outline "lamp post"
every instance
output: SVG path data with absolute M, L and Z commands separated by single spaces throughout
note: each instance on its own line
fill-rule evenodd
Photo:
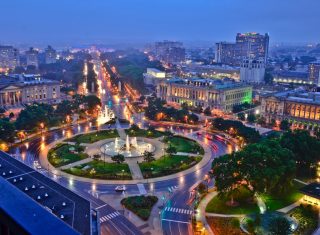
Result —
M 124 179 L 124 169 L 122 169 L 122 179 Z
M 43 134 L 44 124 L 42 121 L 40 124 L 41 132 L 41 136 Z

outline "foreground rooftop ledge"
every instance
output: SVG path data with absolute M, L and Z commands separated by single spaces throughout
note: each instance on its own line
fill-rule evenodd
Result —
M 79 233 L 70 227 L 70 226 L 59 219 L 22 192 L 8 182 L 4 179 L 0 177 L 0 193 L 1 197 L 0 204 L 0 224 L 2 223 L 6 226 L 8 226 L 9 230 L 16 234 L 35 234 L 33 235 L 42 234 L 51 235 L 62 234 L 75 235 Z

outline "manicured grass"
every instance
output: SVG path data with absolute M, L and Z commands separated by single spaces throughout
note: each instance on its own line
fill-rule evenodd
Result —
M 132 179 L 130 171 L 128 165 L 126 164 L 109 163 L 102 161 L 98 160 L 94 160 L 90 162 L 82 165 L 81 165 L 65 170 L 65 172 L 78 176 L 89 178 L 100 179 L 109 179 L 122 180 Z M 121 171 L 124 170 L 123 172 Z
M 84 149 L 83 147 L 76 145 L 60 144 L 55 147 L 49 150 L 48 155 L 48 159 L 51 164 L 55 167 L 59 167 L 65 165 L 78 161 L 82 160 L 88 157 L 88 155 L 82 152 Z M 72 148 L 73 149 L 75 150 L 73 152 Z
M 156 196 L 133 196 L 131 197 L 125 198 L 121 200 L 121 204 L 134 213 L 138 216 L 145 221 L 146 221 L 149 219 L 153 206 L 157 203 L 158 199 Z
M 302 198 L 303 195 L 299 192 L 299 188 L 304 186 L 297 182 L 294 182 L 293 186 L 282 195 L 275 195 L 265 194 L 261 195 L 261 197 L 265 203 L 267 207 L 267 211 L 268 210 L 272 211 L 280 209 L 289 205 L 297 201 Z
M 255 213 L 259 212 L 259 207 L 258 207 L 256 202 L 251 200 L 252 196 L 250 192 L 247 189 L 243 188 L 240 191 L 239 196 L 235 197 L 235 199 L 234 200 L 239 204 L 235 206 L 229 206 L 227 202 L 229 202 L 231 198 L 215 196 L 208 204 L 206 208 L 206 212 L 212 213 L 227 214 L 248 214 Z
M 199 157 L 192 157 L 184 156 L 175 155 L 171 156 L 164 156 L 159 159 L 156 160 L 151 162 L 144 162 L 139 164 L 141 170 L 144 177 L 145 178 L 151 178 L 169 175 L 178 172 L 185 170 L 193 166 L 197 163 L 203 158 Z
M 134 130 L 129 128 L 125 130 L 126 134 L 127 134 L 131 137 L 141 137 L 154 138 L 158 138 L 166 135 L 166 133 L 164 132 L 159 131 L 155 130 L 150 130 L 142 129 Z
M 74 137 L 70 138 L 64 141 L 68 142 L 87 143 L 93 143 L 104 139 L 120 137 L 117 131 L 115 130 L 101 130 L 103 131 L 99 131 L 86 134 L 81 134 Z
M 212 217 L 206 217 L 208 223 L 215 235 L 243 235 L 247 234 L 243 232 L 240 228 L 239 224 L 239 220 L 236 218 L 232 218 Z
M 196 141 L 180 136 L 173 136 L 175 137 L 166 138 L 164 139 L 167 144 L 172 146 L 176 148 L 177 152 L 182 152 L 200 154 L 204 154 L 204 149 Z

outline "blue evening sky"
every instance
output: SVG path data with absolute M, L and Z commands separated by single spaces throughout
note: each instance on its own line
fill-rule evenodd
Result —
M 217 41 L 222 40 L 233 41 L 237 32 L 253 31 L 262 33 L 269 32 L 273 42 L 320 42 L 320 0 L 0 0 L 0 43 L 46 43 L 55 45 L 61 43 L 83 43 L 100 42 L 104 43 L 127 42 L 143 42 L 156 40 L 169 39 L 191 41 Z

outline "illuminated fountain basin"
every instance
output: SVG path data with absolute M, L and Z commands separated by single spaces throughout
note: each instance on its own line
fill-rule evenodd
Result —
M 137 140 L 137 137 L 133 137 L 132 136 L 131 141 L 129 136 L 127 135 L 125 140 L 118 138 L 117 138 L 113 141 L 107 143 L 101 146 L 101 152 L 106 155 L 111 156 L 113 156 L 119 154 L 125 155 L 123 156 L 127 158 L 134 157 L 138 157 L 142 156 L 145 151 L 151 152 L 155 152 L 155 147 L 151 144 L 142 140 Z

